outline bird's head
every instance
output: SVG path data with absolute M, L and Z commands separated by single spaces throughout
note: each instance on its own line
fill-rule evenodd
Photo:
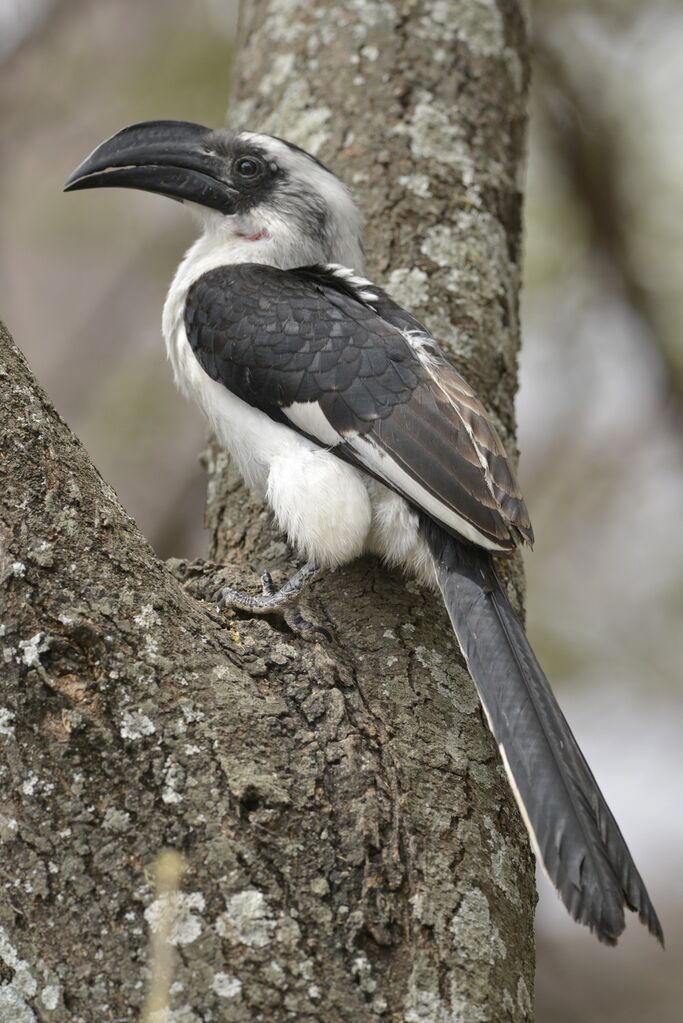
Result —
M 68 178 L 65 191 L 111 186 L 132 188 L 158 193 L 189 204 L 200 217 L 209 243 L 240 251 L 240 258 L 272 263 L 283 268 L 319 262 L 339 262 L 361 272 L 363 262 L 359 214 L 349 192 L 339 179 L 314 157 L 289 142 L 273 136 L 225 129 L 214 130 L 192 123 L 176 121 L 152 121 L 128 126 L 98 146 Z

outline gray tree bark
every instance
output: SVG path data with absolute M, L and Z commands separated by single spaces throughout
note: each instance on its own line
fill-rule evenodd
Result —
M 159 927 L 165 903 L 172 909 L 171 939 L 177 953 L 172 1018 L 179 1023 L 264 1020 L 445 1023 L 532 1018 L 534 871 L 526 837 L 444 612 L 432 596 L 367 559 L 325 579 L 310 598 L 310 615 L 333 631 L 330 644 L 304 644 L 275 622 L 220 617 L 207 599 L 223 578 L 253 588 L 258 567 L 287 570 L 293 563 L 260 504 L 245 494 L 218 450 L 208 454 L 211 561 L 162 565 L 40 390 L 7 333 L 0 333 L 2 687 L 0 691 L 0 1022 L 126 1020 L 137 1016 L 146 984 L 148 930 Z M 371 273 L 428 323 L 487 402 L 509 446 L 514 442 L 521 196 L 527 69 L 525 24 L 517 0 L 464 0 L 334 3 L 275 0 L 249 5 L 236 116 L 242 124 L 292 137 L 330 163 L 363 199 Z M 155 899 L 150 868 L 164 846 L 182 850 L 188 866 L 181 892 Z M 512 595 L 521 602 L 520 565 L 508 570 Z

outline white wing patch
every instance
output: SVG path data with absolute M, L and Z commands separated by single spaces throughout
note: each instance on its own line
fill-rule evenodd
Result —
M 381 450 L 372 440 L 362 436 L 348 439 L 349 445 L 358 456 L 362 464 L 393 488 L 432 517 L 474 543 L 491 551 L 501 551 L 509 549 L 493 541 L 479 531 L 469 522 L 432 494 L 400 466 L 394 460 L 389 454 Z
M 332 427 L 317 401 L 309 402 L 296 402 L 282 409 L 283 412 L 292 423 L 311 437 L 315 437 L 321 444 L 330 447 L 335 447 L 345 439 Z

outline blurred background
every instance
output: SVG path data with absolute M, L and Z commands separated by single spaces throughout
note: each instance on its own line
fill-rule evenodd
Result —
M 545 882 L 540 884 L 537 1002 L 539 1023 L 680 1021 L 683 990 L 683 796 L 683 107 L 683 6 L 679 0 L 535 0 L 532 124 L 526 212 L 526 254 L 519 418 L 520 476 L 539 540 L 528 559 L 528 629 L 651 890 L 667 936 L 666 954 L 633 922 L 616 951 L 604 948 L 569 920 Z M 222 123 L 229 89 L 235 10 L 230 0 L 0 0 L 0 311 L 48 393 L 162 557 L 204 554 L 204 479 L 197 457 L 205 439 L 201 416 L 175 393 L 163 353 L 158 320 L 168 282 L 195 229 L 187 217 L 169 217 L 167 203 L 131 191 L 65 201 L 59 189 L 68 172 L 99 140 L 130 121 L 163 117 Z

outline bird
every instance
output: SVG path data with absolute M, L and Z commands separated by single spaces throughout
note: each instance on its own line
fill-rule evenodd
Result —
M 65 191 L 115 186 L 157 193 L 187 204 L 200 220 L 201 234 L 182 259 L 165 301 L 161 326 L 177 386 L 202 408 L 220 444 L 228 450 L 248 488 L 262 495 L 304 565 L 278 590 L 266 572 L 259 595 L 222 587 L 218 603 L 256 615 L 294 607 L 305 588 L 322 574 L 372 552 L 441 594 L 537 858 L 571 916 L 608 945 L 617 944 L 629 908 L 663 946 L 660 921 L 620 830 L 566 720 L 502 585 L 494 560 L 534 541 L 529 515 L 505 449 L 485 407 L 424 325 L 365 276 L 360 213 L 346 185 L 316 157 L 281 137 L 246 130 L 214 129 L 183 121 L 156 120 L 127 126 L 99 145 L 66 180 Z M 310 626 L 300 615 L 292 619 L 304 634 Z

